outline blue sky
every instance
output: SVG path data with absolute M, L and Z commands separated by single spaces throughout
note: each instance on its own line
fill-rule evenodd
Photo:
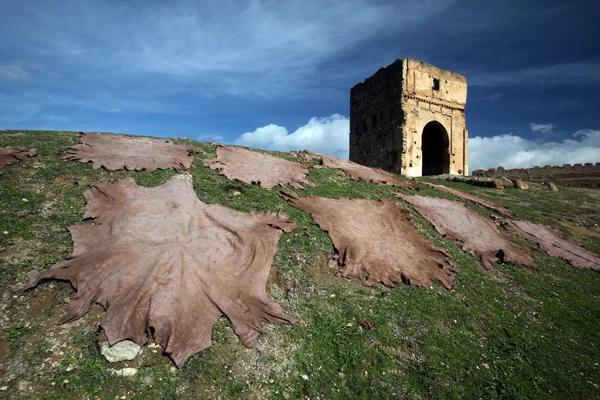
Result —
M 40 129 L 106 131 L 166 137 L 184 137 L 278 149 L 307 148 L 343 157 L 348 153 L 349 88 L 398 58 L 411 57 L 466 75 L 468 82 L 467 128 L 470 132 L 470 169 L 504 166 L 511 167 L 600 161 L 600 88 L 600 5 L 597 1 L 509 0 L 490 2 L 475 0 L 428 0 L 260 1 L 256 0 L 184 1 L 0 1 L 0 6 L 0 129 Z

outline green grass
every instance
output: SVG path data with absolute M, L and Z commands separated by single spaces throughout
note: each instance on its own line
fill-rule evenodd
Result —
M 35 146 L 41 154 L 27 161 L 3 168 L 0 178 L 0 292 L 8 321 L 3 329 L 9 349 L 6 363 L 0 360 L 0 386 L 6 386 L 14 398 L 41 399 L 90 398 L 112 399 L 124 396 L 129 399 L 210 398 L 299 399 L 303 398 L 528 399 L 600 398 L 600 274 L 575 268 L 542 252 L 536 245 L 516 239 L 519 244 L 529 247 L 540 271 L 503 263 L 486 272 L 472 256 L 462 252 L 460 243 L 440 237 L 430 224 L 407 205 L 417 231 L 450 253 L 459 270 L 452 277 L 457 286 L 450 292 L 437 283 L 431 289 L 401 285 L 391 289 L 379 285 L 370 287 L 338 277 L 326 264 L 333 245 L 327 234 L 312 223 L 310 215 L 288 205 L 278 194 L 279 190 L 297 191 L 290 187 L 269 190 L 229 180 L 204 166 L 201 160 L 215 156 L 212 146 L 178 138 L 174 141 L 202 146 L 207 154 L 196 154 L 191 171 L 195 191 L 202 201 L 244 211 L 282 210 L 303 227 L 281 237 L 268 284 L 269 295 L 299 322 L 294 326 L 265 325 L 265 334 L 256 348 L 246 349 L 235 335 L 228 320 L 222 317 L 213 328 L 213 347 L 193 356 L 181 370 L 173 370 L 169 359 L 147 347 L 138 359 L 111 365 L 99 354 L 97 325 L 104 313 L 97 305 L 79 321 L 61 326 L 55 325 L 73 292 L 68 282 L 44 282 L 31 292 L 21 291 L 30 275 L 63 259 L 73 250 L 67 226 L 82 222 L 85 186 L 74 183 L 133 176 L 139 185 L 157 186 L 171 179 L 175 171 L 144 172 L 93 170 L 90 164 L 63 161 L 56 153 L 77 141 L 73 132 L 0 131 L 0 145 Z M 529 191 L 491 189 L 424 179 L 471 192 L 513 210 L 519 218 L 550 224 L 596 253 L 600 252 L 599 193 L 588 189 L 560 188 L 558 194 L 533 183 Z M 329 197 L 384 198 L 404 204 L 390 193 L 390 188 L 351 180 L 336 169 L 310 169 L 309 180 L 316 185 L 299 192 L 301 196 L 312 194 Z M 138 374 L 129 378 L 115 376 L 111 371 L 127 367 L 138 367 Z M 422 185 L 421 194 L 454 198 L 450 195 Z M 371 330 L 360 325 L 359 319 L 375 325 Z M 21 381 L 28 381 L 31 389 L 18 389 Z M 486 217 L 489 211 L 470 205 Z

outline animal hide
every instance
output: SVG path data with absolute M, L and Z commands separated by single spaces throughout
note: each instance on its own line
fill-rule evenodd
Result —
M 420 190 L 417 185 L 399 179 L 379 168 L 373 168 L 364 166 L 351 161 L 328 156 L 320 155 L 322 160 L 320 165 L 323 167 L 340 169 L 353 180 L 369 182 L 381 185 L 395 186 L 407 190 Z
M 580 268 L 589 269 L 600 272 L 600 257 L 593 253 L 565 238 L 563 233 L 556 229 L 546 225 L 520 220 L 511 220 L 504 218 L 498 218 L 495 222 L 502 226 L 512 233 L 524 239 L 538 244 L 548 255 L 560 258 L 569 262 L 574 266 Z
M 435 280 L 440 281 L 448 289 L 452 288 L 453 284 L 448 275 L 456 269 L 442 257 L 446 252 L 414 231 L 407 211 L 399 205 L 386 199 L 377 201 L 362 199 L 335 199 L 313 196 L 301 198 L 295 194 L 282 193 L 283 197 L 292 205 L 311 214 L 314 222 L 319 225 L 322 230 L 327 231 L 335 246 L 335 251 L 329 262 L 330 267 L 339 268 L 342 276 L 357 280 L 363 280 L 363 274 L 366 274 L 365 285 L 373 285 L 378 282 L 391 286 L 398 282 L 428 287 Z
M 213 159 L 208 160 L 204 160 L 205 165 L 212 169 L 221 171 L 221 173 L 229 179 L 235 179 L 250 184 L 254 184 L 264 188 L 270 189 L 276 186 L 288 184 L 298 189 L 302 188 L 302 184 L 312 186 L 306 179 L 308 172 L 308 166 L 270 155 L 237 147 L 226 146 L 215 144 L 217 156 Z
M 7 165 L 13 164 L 31 157 L 38 155 L 37 149 L 33 148 L 19 147 L 8 146 L 0 149 L 0 169 Z
M 268 300 L 265 288 L 272 260 L 281 234 L 298 227 L 284 215 L 271 213 L 253 214 L 238 212 L 219 205 L 208 205 L 198 199 L 190 183 L 177 177 L 158 187 L 140 187 L 130 178 L 95 184 L 84 193 L 87 203 L 84 218 L 93 218 L 99 225 L 81 224 L 69 226 L 74 243 L 73 253 L 63 261 L 40 273 L 28 283 L 27 288 L 33 288 L 41 279 L 52 278 L 70 281 L 77 293 L 67 306 L 61 324 L 75 320 L 86 314 L 92 302 L 97 300 L 107 311 L 101 324 L 111 345 L 128 338 L 140 345 L 147 344 L 149 331 L 177 366 L 182 366 L 189 357 L 211 345 L 211 327 L 223 314 L 231 321 L 234 331 L 246 346 L 253 346 L 262 332 L 261 322 L 290 323 L 295 322 L 285 315 L 280 305 Z
M 200 147 L 173 144 L 169 139 L 157 139 L 142 137 L 131 137 L 113 134 L 97 134 L 80 132 L 79 136 L 80 144 L 69 146 L 77 152 L 64 154 L 64 160 L 78 160 L 85 163 L 92 161 L 94 169 L 104 168 L 108 170 L 119 170 L 123 169 L 138 171 L 142 170 L 153 171 L 160 169 L 174 169 L 179 172 L 187 171 L 193 163 L 193 153 L 205 153 Z
M 439 185 L 426 182 L 421 182 L 426 185 L 436 189 L 453 195 L 457 197 L 487 209 L 509 217 L 513 217 L 514 213 L 508 209 L 508 208 L 496 205 L 488 201 L 469 193 L 461 191 L 457 189 L 451 188 L 443 185 Z
M 525 265 L 533 268 L 537 268 L 530 255 L 528 249 L 521 247 L 512 242 L 510 237 L 500 232 L 492 221 L 482 216 L 466 205 L 457 201 L 433 197 L 404 195 L 400 193 L 393 193 L 398 197 L 412 205 L 422 216 L 430 222 L 441 235 L 463 242 L 462 250 L 470 253 L 478 259 L 485 269 L 490 269 L 493 262 L 499 261 Z

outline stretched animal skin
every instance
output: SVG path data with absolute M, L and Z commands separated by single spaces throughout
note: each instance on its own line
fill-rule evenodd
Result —
M 211 327 L 223 315 L 230 319 L 234 331 L 246 346 L 253 346 L 262 332 L 262 322 L 293 323 L 280 306 L 268 299 L 265 288 L 272 260 L 281 234 L 297 228 L 285 215 L 272 213 L 256 214 L 238 212 L 219 205 L 208 205 L 198 199 L 190 183 L 177 177 L 160 186 L 150 188 L 139 186 L 130 178 L 95 184 L 84 193 L 87 203 L 84 218 L 93 218 L 97 225 L 79 224 L 68 227 L 74 242 L 73 253 L 63 261 L 40 273 L 28 283 L 27 288 L 33 288 L 42 279 L 52 278 L 70 281 L 77 293 L 67 306 L 61 324 L 75 320 L 87 313 L 92 302 L 96 301 L 107 310 L 101 323 L 110 344 L 129 339 L 142 346 L 148 342 L 147 332 L 152 332 L 155 340 L 178 366 L 182 366 L 189 357 L 211 345 Z
M 8 146 L 0 149 L 0 169 L 7 165 L 13 164 L 26 159 L 38 155 L 37 149 L 33 148 L 19 147 Z
M 510 237 L 500 232 L 491 220 L 482 216 L 466 205 L 460 202 L 446 199 L 422 196 L 412 196 L 399 193 L 393 193 L 398 197 L 410 204 L 426 219 L 430 222 L 441 235 L 463 242 L 462 250 L 470 253 L 478 259 L 485 269 L 490 269 L 495 261 L 510 262 L 536 268 L 538 267 L 533 261 L 528 250 L 519 246 L 512 242 Z
M 323 167 L 340 169 L 353 180 L 369 182 L 381 185 L 395 186 L 407 190 L 420 190 L 417 185 L 399 179 L 381 169 L 368 167 L 356 163 L 351 161 L 318 154 L 322 158 L 321 165 Z
M 208 160 L 204 160 L 205 165 L 212 169 L 221 171 L 221 173 L 229 179 L 235 179 L 250 184 L 254 184 L 264 188 L 270 189 L 276 186 L 288 184 L 295 188 L 300 189 L 304 185 L 313 186 L 306 179 L 308 172 L 308 166 L 281 158 L 238 147 L 226 146 L 215 144 L 217 156 L 213 159 Z
M 524 239 L 538 244 L 548 255 L 560 258 L 569 262 L 574 266 L 580 268 L 589 269 L 600 272 L 600 257 L 593 253 L 565 238 L 563 233 L 556 229 L 546 225 L 520 220 L 511 220 L 504 218 L 499 218 L 495 222 L 504 227 L 510 232 Z
M 393 287 L 398 282 L 427 287 L 435 280 L 440 281 L 448 290 L 454 286 L 448 275 L 456 269 L 442 257 L 446 252 L 415 232 L 409 218 L 408 212 L 397 203 L 384 199 L 378 201 L 362 199 L 332 199 L 311 195 L 302 199 L 297 194 L 281 193 L 291 205 L 311 214 L 314 222 L 331 237 L 335 247 L 335 251 L 329 262 L 330 267 L 339 268 L 341 276 L 360 281 L 369 286 L 380 282 L 387 286 Z
M 439 185 L 426 182 L 421 182 L 426 185 L 436 189 L 453 195 L 457 197 L 492 211 L 499 213 L 508 217 L 513 217 L 514 213 L 508 209 L 508 208 L 496 205 L 488 201 L 469 193 L 461 191 L 457 189 L 451 188 L 443 185 Z
M 153 171 L 160 169 L 174 169 L 179 172 L 185 172 L 190 168 L 193 162 L 193 153 L 205 153 L 201 148 L 190 146 L 173 144 L 169 139 L 157 139 L 142 137 L 131 137 L 113 134 L 97 134 L 80 132 L 79 136 L 80 144 L 69 146 L 77 152 L 64 154 L 64 160 L 78 160 L 85 163 L 92 161 L 94 169 L 104 168 L 108 170 L 119 170 L 123 169 L 138 171 L 142 170 Z

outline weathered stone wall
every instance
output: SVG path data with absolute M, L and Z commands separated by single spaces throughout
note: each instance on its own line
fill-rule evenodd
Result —
M 588 163 L 584 164 L 573 164 L 575 165 L 566 164 L 562 166 L 552 166 L 536 167 L 524 169 L 509 169 L 507 170 L 502 167 L 494 168 L 486 170 L 479 170 L 473 171 L 473 176 L 486 177 L 491 177 L 504 176 L 510 179 L 520 179 L 533 182 L 552 182 L 557 185 L 566 186 L 581 187 L 600 188 L 600 163 Z
M 448 139 L 449 166 L 442 172 L 467 175 L 468 171 L 468 136 L 464 111 L 467 98 L 467 84 L 464 76 L 412 59 L 399 59 L 392 64 L 379 70 L 372 76 L 352 88 L 350 104 L 350 160 L 369 166 L 378 167 L 409 176 L 421 176 L 423 170 L 422 157 L 423 149 L 422 136 L 425 126 L 432 121 L 437 121 L 444 129 Z M 439 85 L 437 90 L 433 88 L 434 78 Z
M 381 69 L 363 82 L 356 85 L 351 89 L 350 104 L 350 160 L 366 166 L 382 168 L 394 172 L 400 172 L 400 160 L 399 156 L 402 146 L 402 139 L 401 128 L 403 117 L 401 105 L 402 91 L 402 75 L 403 65 L 402 60 L 398 60 L 394 63 Z

